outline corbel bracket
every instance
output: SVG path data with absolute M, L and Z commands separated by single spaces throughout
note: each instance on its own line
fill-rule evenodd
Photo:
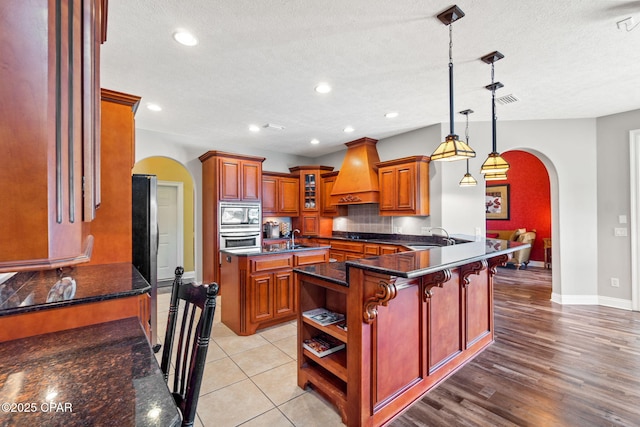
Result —
M 363 315 L 364 322 L 371 324 L 377 317 L 378 311 L 376 307 L 380 305 L 387 306 L 389 301 L 395 298 L 397 294 L 397 290 L 395 284 L 391 283 L 387 283 L 381 280 L 378 285 L 379 290 L 376 293 L 374 297 L 370 297 L 366 302 L 364 306 Z

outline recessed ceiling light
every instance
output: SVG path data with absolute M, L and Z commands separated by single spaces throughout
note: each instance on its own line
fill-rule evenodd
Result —
M 327 83 L 321 82 L 323 83 L 319 83 L 315 88 L 315 91 L 319 93 L 324 94 L 328 93 L 332 90 L 331 86 Z
M 320 141 L 319 140 L 314 138 L 315 139 L 313 139 L 309 142 L 314 145 L 320 144 L 319 143 Z
M 398 117 L 399 113 L 397 112 L 389 112 L 385 114 L 385 117 L 388 118 L 393 118 Z
M 174 40 L 181 44 L 185 46 L 196 46 L 198 43 L 198 39 L 192 34 L 183 30 L 179 30 L 175 32 L 174 31 L 173 36 Z
M 162 107 L 157 104 L 153 103 L 147 103 L 147 105 L 146 105 L 149 110 L 156 112 L 158 112 L 162 110 Z
M 260 127 L 256 125 L 253 125 L 253 124 L 249 126 L 249 130 L 252 132 L 258 132 L 260 131 Z
M 352 126 L 348 126 L 344 128 L 344 132 L 347 133 L 355 132 L 353 131 L 355 130 Z

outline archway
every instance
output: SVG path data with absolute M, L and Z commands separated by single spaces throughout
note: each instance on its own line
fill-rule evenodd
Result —
M 553 216 L 554 206 L 553 190 L 557 193 L 557 179 L 554 172 L 549 172 L 550 163 L 546 156 L 526 150 L 510 150 L 501 154 L 511 166 L 506 180 L 486 182 L 487 186 L 508 186 L 509 195 L 508 206 L 509 216 L 504 219 L 487 219 L 486 230 L 508 230 L 525 229 L 529 231 L 536 230 L 536 235 L 529 258 L 529 265 L 539 267 L 545 267 L 545 261 L 549 261 L 549 266 L 554 269 L 559 268 L 559 259 L 554 259 L 551 254 L 552 248 L 546 253 L 545 245 L 551 246 L 554 241 L 552 224 L 556 221 L 557 215 Z M 559 292 L 554 289 L 553 293 Z
M 195 278 L 195 270 L 196 266 L 195 257 L 195 234 L 194 181 L 192 176 L 182 163 L 167 157 L 155 156 L 140 160 L 134 165 L 133 174 L 149 174 L 156 175 L 159 183 L 159 188 L 162 186 L 168 189 L 175 188 L 176 190 L 175 195 L 182 198 L 178 202 L 182 207 L 182 212 L 178 212 L 178 217 L 181 218 L 182 226 L 181 245 L 182 250 L 180 256 L 185 271 L 184 278 Z

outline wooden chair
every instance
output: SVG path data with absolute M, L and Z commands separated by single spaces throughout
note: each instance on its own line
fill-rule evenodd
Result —
M 173 365 L 173 387 L 168 383 L 171 392 L 183 418 L 182 426 L 193 426 L 196 412 L 213 322 L 219 285 L 215 283 L 199 285 L 193 283 L 183 284 L 182 277 L 184 269 L 177 266 L 171 294 L 170 306 L 161 362 L 161 369 L 164 375 L 165 381 L 169 382 L 170 371 Z M 176 334 L 176 325 L 181 324 Z M 174 344 L 177 346 L 174 353 Z

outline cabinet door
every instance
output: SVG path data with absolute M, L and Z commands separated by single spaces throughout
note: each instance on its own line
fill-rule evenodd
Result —
M 396 196 L 397 198 L 396 209 L 401 210 L 415 211 L 415 164 L 409 164 L 409 165 L 398 167 L 396 171 Z
M 379 171 L 380 195 L 379 208 L 381 210 L 388 210 L 392 211 L 395 210 L 396 204 L 396 169 L 391 167 L 387 168 L 381 168 Z
M 240 184 L 241 186 L 241 192 L 240 196 L 243 201 L 260 201 L 261 193 L 261 164 L 256 162 L 241 162 L 242 175 Z
M 302 174 L 300 184 L 302 187 L 301 192 L 303 196 L 302 206 L 301 207 L 303 211 L 319 211 L 319 205 L 320 201 L 317 196 L 318 196 L 317 189 L 318 191 L 318 174 L 314 173 L 306 172 Z
M 263 176 L 262 181 L 262 212 L 266 214 L 278 214 L 278 180 L 276 177 L 268 176 Z M 297 191 L 296 194 L 297 197 Z
M 235 159 L 219 158 L 219 199 L 227 201 L 237 201 L 241 200 L 241 192 L 240 188 L 241 184 L 241 166 L 239 160 Z
M 330 250 L 330 258 L 334 259 L 338 262 L 344 262 L 346 258 L 345 255 L 345 253 L 340 251 Z
M 293 277 L 293 273 L 290 271 L 273 273 L 274 279 L 274 295 L 275 293 L 274 302 L 274 316 L 279 317 L 289 315 L 295 313 L 295 290 Z
M 268 320 L 274 317 L 273 308 L 273 274 L 264 274 L 260 275 L 253 275 L 250 279 L 250 318 L 253 323 L 255 323 Z
M 306 236 L 313 235 L 319 235 L 319 215 L 304 215 L 302 219 L 302 234 Z
M 299 180 L 296 178 L 283 178 L 285 177 L 279 179 L 278 188 L 278 211 L 284 215 L 282 216 L 298 216 L 299 212 Z
M 338 211 L 336 205 L 331 204 L 331 192 L 333 188 L 335 181 L 336 177 L 332 177 L 328 178 L 322 178 L 322 198 L 321 215 L 328 216 L 332 216 L 337 215 Z

